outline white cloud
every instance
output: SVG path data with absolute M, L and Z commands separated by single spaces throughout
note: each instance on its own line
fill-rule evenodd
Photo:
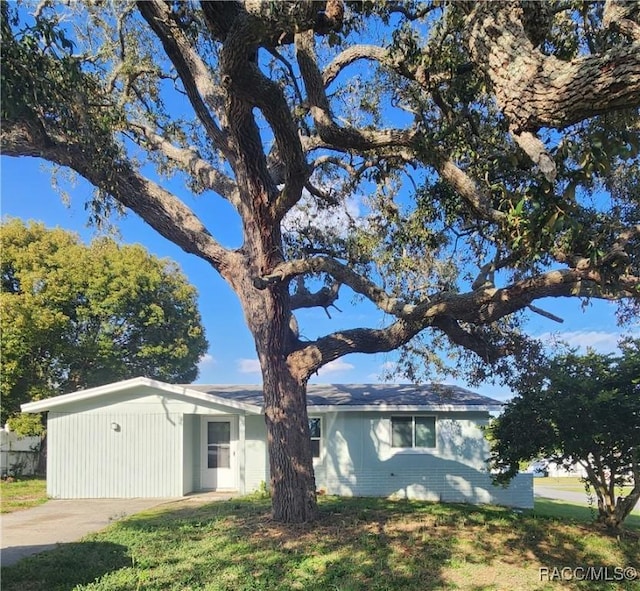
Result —
M 318 370 L 318 375 L 322 375 L 352 370 L 355 366 L 340 359 L 337 359 L 325 365 Z
M 208 353 L 204 353 L 200 358 L 198 362 L 198 366 L 201 368 L 208 367 L 215 365 L 216 361 L 214 357 Z
M 387 382 L 390 378 L 389 373 L 392 377 L 394 372 L 397 368 L 397 362 L 391 361 L 386 361 L 380 365 L 377 372 L 374 372 L 367 375 L 367 378 L 370 382 L 375 383 Z
M 380 367 L 380 371 L 383 372 L 391 371 L 396 369 L 398 364 L 397 363 L 397 362 L 392 361 L 388 361 L 383 363 Z
M 261 370 L 259 360 L 255 359 L 242 358 L 237 360 L 238 372 L 248 374 L 251 373 L 259 373 Z
M 320 231 L 338 236 L 343 236 L 347 234 L 354 224 L 359 224 L 363 222 L 359 200 L 354 197 L 347 199 L 343 203 L 330 207 L 319 208 L 315 199 L 305 190 L 301 201 L 284 217 L 283 226 L 286 232 L 298 232 L 311 225 Z
M 585 352 L 588 347 L 601 354 L 614 353 L 618 351 L 618 342 L 623 334 L 616 332 L 598 331 L 594 330 L 590 331 L 575 331 L 552 333 L 545 333 L 536 337 L 548 346 L 553 346 L 559 342 L 566 342 L 571 348 L 578 348 L 581 352 Z

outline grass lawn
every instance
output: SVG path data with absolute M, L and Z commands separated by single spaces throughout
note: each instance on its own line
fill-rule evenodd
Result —
M 183 502 L 145 512 L 116 523 L 78 543 L 61 545 L 58 549 L 35 556 L 2 570 L 2 591 L 100 590 L 104 591 L 155 590 L 206 591 L 314 590 L 343 591 L 510 590 L 605 589 L 640 590 L 640 582 L 541 582 L 539 567 L 640 566 L 640 546 L 638 532 L 631 531 L 619 537 L 609 536 L 591 524 L 564 522 L 540 515 L 545 511 L 515 512 L 503 508 L 437 504 L 377 499 L 343 499 L 324 497 L 320 499 L 321 520 L 314 525 L 284 526 L 269 520 L 269 500 L 250 498 L 193 506 Z
M 588 506 L 557 500 L 541 498 L 535 498 L 535 508 L 533 513 L 540 516 L 585 523 L 592 523 L 597 516 L 597 506 L 593 511 Z M 624 522 L 627 529 L 632 530 L 637 530 L 640 535 L 640 514 L 636 513 L 631 513 Z
M 29 508 L 42 504 L 47 501 L 46 490 L 46 479 L 35 477 L 31 478 L 25 477 L 10 481 L 0 480 L 0 494 L 1 500 L 0 513 L 8 513 Z
M 546 477 L 544 478 L 534 478 L 534 486 L 537 485 L 572 492 L 578 492 L 583 493 L 585 492 L 585 488 L 584 484 L 579 477 Z M 623 494 L 628 494 L 632 491 L 632 486 L 622 486 L 624 487 L 619 487 Z

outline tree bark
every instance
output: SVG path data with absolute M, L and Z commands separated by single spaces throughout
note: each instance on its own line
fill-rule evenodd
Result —
M 270 488 L 272 499 L 272 516 L 274 520 L 286 523 L 301 523 L 313 521 L 317 514 L 316 491 L 306 401 L 307 375 L 296 377 L 287 363 L 288 354 L 297 344 L 297 338 L 290 328 L 291 315 L 290 296 L 287 284 L 279 284 L 263 290 L 254 287 L 246 268 L 237 270 L 229 280 L 241 301 L 247 322 L 254 338 L 262 372 L 265 416 L 270 467 Z
M 616 499 L 614 478 L 614 474 L 609 474 L 608 479 L 603 467 L 593 467 L 587 463 L 586 468 L 589 482 L 596 492 L 598 508 L 598 521 L 607 527 L 613 529 L 619 529 L 625 520 L 631 512 L 640 498 L 640 481 L 638 478 L 638 471 L 634 469 L 634 487 L 631 492 L 625 497 L 619 497 Z
M 268 353 L 267 358 L 263 360 L 263 385 L 265 405 L 265 416 L 268 438 L 270 466 L 270 483 L 272 498 L 272 516 L 277 521 L 288 523 L 300 523 L 312 521 L 316 518 L 317 512 L 315 478 L 313 470 L 306 402 L 306 384 L 293 379 L 285 364 Z

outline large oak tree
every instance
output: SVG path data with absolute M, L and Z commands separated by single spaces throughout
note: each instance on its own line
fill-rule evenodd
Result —
M 97 216 L 114 207 L 130 208 L 166 238 L 209 263 L 238 295 L 262 367 L 274 518 L 293 522 L 314 519 L 316 502 L 305 402 L 306 381 L 322 366 L 347 354 L 401 350 L 404 370 L 439 362 L 437 352 L 449 345 L 477 378 L 526 365 L 527 341 L 517 328 L 523 311 L 545 312 L 534 302 L 547 297 L 620 299 L 623 319 L 636 312 L 639 298 L 638 106 L 640 102 L 640 29 L 636 4 L 619 2 L 442 2 L 244 1 L 179 3 L 153 0 L 136 3 L 74 5 L 72 9 L 41 2 L 33 18 L 3 5 L 2 152 L 10 156 L 35 156 L 75 171 L 97 188 L 91 200 Z M 294 315 L 299 308 L 328 308 L 349 292 L 374 304 L 382 314 L 377 325 L 303 338 Z M 230 205 L 242 228 L 239 245 L 223 245 L 209 230 Z M 183 178 L 192 195 L 179 197 L 164 180 L 173 174 Z

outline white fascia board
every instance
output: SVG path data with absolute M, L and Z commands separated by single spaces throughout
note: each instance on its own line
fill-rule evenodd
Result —
M 502 410 L 502 405 L 462 405 L 450 404 L 428 405 L 404 405 L 382 404 L 380 405 L 311 405 L 307 407 L 308 412 L 318 413 L 329 412 L 356 412 L 360 411 L 371 412 L 469 412 L 475 411 L 482 412 L 498 412 Z
M 149 385 L 152 381 L 142 377 L 138 377 L 101 386 L 70 393 L 28 403 L 22 404 L 21 407 L 22 412 L 33 413 L 40 412 L 71 403 L 87 400 L 107 394 L 126 390 L 141 386 Z
M 84 401 L 99 397 L 140 387 L 146 387 L 164 392 L 171 393 L 202 401 L 240 410 L 254 414 L 261 414 L 261 408 L 250 404 L 234 401 L 230 401 L 221 397 L 192 390 L 187 387 L 170 384 L 143 377 L 139 377 L 101 386 L 20 405 L 22 412 L 31 413 L 43 412 L 73 403 Z
M 177 393 L 182 393 L 186 396 L 204 401 L 210 403 L 214 403 L 226 407 L 244 411 L 250 414 L 254 414 L 258 415 L 263 413 L 262 407 L 243 402 L 231 400 L 213 394 L 205 393 L 189 389 L 188 387 L 170 386 L 182 391 Z

